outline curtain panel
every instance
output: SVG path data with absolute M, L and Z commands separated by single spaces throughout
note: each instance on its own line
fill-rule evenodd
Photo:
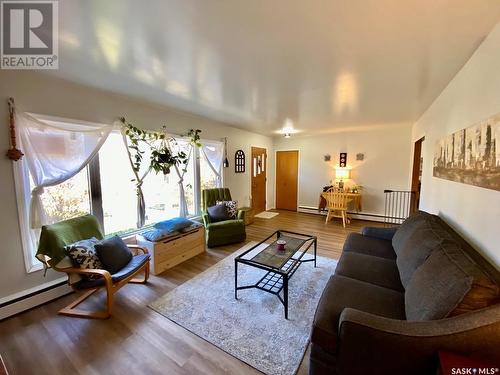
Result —
M 224 143 L 219 141 L 207 140 L 202 141 L 201 153 L 207 162 L 207 163 L 216 176 L 217 180 L 217 185 L 221 187 L 222 181 L 222 166 L 224 154 Z
M 41 197 L 45 187 L 57 185 L 69 179 L 85 168 L 92 159 L 98 152 L 113 128 L 113 125 L 71 123 L 51 120 L 23 112 L 16 114 L 16 125 L 18 129 L 21 146 L 25 155 L 24 159 L 29 170 L 34 186 L 31 192 L 31 197 L 29 215 L 30 228 L 39 228 L 43 225 L 49 224 Z

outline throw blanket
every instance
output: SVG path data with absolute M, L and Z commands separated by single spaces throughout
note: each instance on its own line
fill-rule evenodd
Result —
M 93 215 L 87 215 L 71 219 L 50 225 L 42 226 L 41 233 L 38 249 L 36 256 L 46 266 L 53 266 L 60 262 L 65 256 L 65 246 L 80 240 L 87 239 L 94 237 L 100 240 L 103 236 L 100 230 L 98 221 Z

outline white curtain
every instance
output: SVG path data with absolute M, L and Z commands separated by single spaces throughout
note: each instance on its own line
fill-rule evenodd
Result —
M 203 140 L 202 143 L 201 152 L 207 163 L 216 176 L 217 180 L 217 185 L 221 187 L 222 181 L 222 171 L 221 169 L 223 161 L 224 155 L 224 143 L 219 141 Z
M 57 185 L 71 178 L 83 169 L 97 153 L 113 128 L 112 125 L 93 124 L 87 123 L 69 123 L 27 113 L 16 113 L 16 127 L 18 131 L 24 157 L 35 186 L 31 193 L 31 199 L 29 215 L 31 228 L 39 228 L 48 222 L 41 198 L 44 187 Z
M 175 165 L 175 169 L 178 177 L 179 193 L 179 200 L 180 198 L 179 207 L 179 217 L 186 217 L 189 215 L 189 211 L 186 198 L 184 184 L 184 177 L 187 171 L 187 165 L 181 165 L 179 166 Z M 191 159 L 193 147 L 187 140 L 176 139 L 176 144 L 171 147 L 171 150 L 176 153 L 180 151 L 184 151 L 186 153 L 188 162 Z
M 139 144 L 140 151 L 143 152 L 143 162 L 141 165 L 141 170 L 137 171 L 134 167 L 134 161 L 131 153 L 129 147 L 128 139 L 125 133 L 125 128 L 122 127 L 121 131 L 123 139 L 127 152 L 129 159 L 130 164 L 136 180 L 137 204 L 137 227 L 142 228 L 145 223 L 145 212 L 146 208 L 144 195 L 143 192 L 142 187 L 144 180 L 151 170 L 150 166 L 146 167 L 144 166 L 149 165 L 150 153 L 150 149 L 146 148 L 141 148 Z

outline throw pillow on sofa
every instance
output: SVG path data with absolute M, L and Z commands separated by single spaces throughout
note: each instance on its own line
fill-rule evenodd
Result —
M 456 242 L 446 241 L 435 250 L 413 275 L 406 289 L 405 296 L 405 309 L 407 319 L 416 321 L 427 320 L 436 320 L 487 307 L 496 303 L 499 298 L 499 287 L 461 248 Z
M 70 259 L 73 266 L 78 268 L 85 269 L 105 269 L 97 254 L 95 249 L 95 245 L 100 241 L 94 237 L 90 239 L 81 240 L 66 246 L 65 251 L 67 255 Z M 90 279 L 99 278 L 99 275 L 81 275 Z
M 105 268 L 107 270 L 112 274 L 116 273 L 126 266 L 132 259 L 133 256 L 131 251 L 124 242 L 119 236 L 114 236 L 114 237 L 100 241 L 95 247 L 98 256 Z
M 219 205 L 219 204 L 223 204 L 226 206 L 227 212 L 231 219 L 235 219 L 237 215 L 237 208 L 238 204 L 237 201 L 216 201 L 216 204 Z
M 395 233 L 392 239 L 392 243 L 395 253 L 398 255 L 401 250 L 410 236 L 416 231 L 418 227 L 429 215 L 428 213 L 422 211 L 418 211 L 411 214 L 401 225 Z
M 211 222 L 217 222 L 221 221 L 230 220 L 231 218 L 227 212 L 227 208 L 225 204 L 218 204 L 214 206 L 212 206 L 207 208 L 207 212 Z
M 414 229 L 403 244 L 402 242 L 397 255 L 396 261 L 400 275 L 402 285 L 406 288 L 413 274 L 425 261 L 431 254 L 436 249 L 446 240 L 452 240 L 451 235 L 443 229 L 437 221 L 430 214 L 429 217 L 419 221 L 415 224 Z

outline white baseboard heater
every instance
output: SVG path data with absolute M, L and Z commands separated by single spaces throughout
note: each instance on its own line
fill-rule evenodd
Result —
M 0 321 L 17 314 L 48 302 L 65 295 L 74 292 L 67 283 L 67 278 L 63 277 L 50 282 L 45 283 L 41 285 L 0 299 Z
M 357 212 L 353 212 L 349 211 L 348 213 L 351 218 L 355 219 L 368 221 L 385 222 L 385 217 L 384 215 L 369 213 Z M 317 207 L 305 206 L 298 206 L 298 212 L 321 215 L 326 215 L 326 210 L 319 211 Z

